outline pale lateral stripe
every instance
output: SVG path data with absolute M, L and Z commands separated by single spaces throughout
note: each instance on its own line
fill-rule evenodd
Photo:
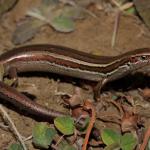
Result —
M 68 56 L 61 55 L 54 53 L 56 54 L 48 52 L 43 55 L 46 55 L 51 56 L 55 58 L 64 60 L 72 62 L 83 65 L 93 67 L 106 67 L 113 64 L 114 63 L 119 61 L 121 59 L 118 59 L 114 61 L 110 62 L 112 63 L 104 64 L 100 64 L 92 63 L 76 59 Z M 31 52 L 31 54 L 27 53 L 29 54 L 23 54 L 15 56 L 14 56 L 8 59 L 10 60 L 7 61 L 10 61 L 16 58 L 16 59 L 19 58 L 25 57 L 34 56 Z M 37 54 L 38 56 L 38 53 Z

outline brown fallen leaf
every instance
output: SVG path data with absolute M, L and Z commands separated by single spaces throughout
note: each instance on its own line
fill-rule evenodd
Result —
M 14 33 L 13 32 L 12 41 L 14 44 L 21 44 L 30 39 L 33 38 L 36 33 L 37 33 L 41 26 L 43 26 L 45 23 L 39 20 L 32 18 L 31 18 L 27 20 L 20 25 L 18 26 L 17 27 Z
M 79 108 L 74 108 L 72 111 L 72 116 L 76 118 L 79 118 L 83 116 L 89 116 L 88 112 L 82 109 L 84 108 L 81 107 L 77 107 Z
M 136 130 L 139 122 L 140 118 L 138 115 L 127 113 L 129 112 L 125 112 L 121 122 L 121 126 L 122 132 L 125 132 L 132 131 Z

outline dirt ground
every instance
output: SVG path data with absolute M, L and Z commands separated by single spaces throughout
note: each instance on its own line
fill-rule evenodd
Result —
M 115 17 L 115 13 L 106 13 L 102 11 L 96 11 L 97 18 L 93 18 L 92 16 L 88 16 L 86 19 L 76 22 L 76 29 L 74 32 L 65 34 L 57 32 L 48 26 L 43 27 L 36 35 L 33 39 L 24 44 L 36 44 L 45 43 L 52 44 L 61 45 L 69 47 L 85 52 L 93 54 L 110 56 L 115 55 L 121 54 L 127 51 L 145 47 L 150 47 L 150 32 L 139 19 L 138 17 L 121 14 L 118 33 L 116 41 L 114 48 L 111 47 L 111 41 L 113 30 Z M 58 95 L 59 92 L 63 92 L 73 94 L 76 86 L 72 84 L 74 81 L 69 82 L 64 82 L 60 76 L 54 75 L 55 77 L 54 79 L 53 76 L 44 74 L 44 76 L 29 76 L 25 77 L 23 76 L 19 77 L 19 83 L 18 90 L 28 92 L 36 96 L 36 100 L 37 102 L 50 108 L 55 108 L 62 111 L 69 113 L 69 110 L 63 107 L 63 101 L 60 95 Z M 32 128 L 35 124 L 37 119 L 36 117 L 31 117 L 26 111 L 22 111 L 19 109 L 3 101 L 5 110 L 6 110 L 15 124 L 20 133 L 23 137 L 27 137 L 31 135 Z M 0 53 L 11 49 L 16 46 L 11 42 L 12 34 L 16 26 L 14 19 L 15 14 L 14 9 L 3 16 L 1 20 L 0 27 Z M 0 128 L 0 149 L 3 150 L 16 140 L 11 132 L 6 131 Z M 82 89 L 84 94 L 86 95 L 85 97 L 93 98 L 93 92 L 84 90 Z M 35 149 L 30 141 L 28 141 L 27 144 L 30 150 L 34 150 Z M 107 125 L 112 127 L 116 125 L 111 124 Z M 150 120 L 147 120 L 147 125 L 149 124 Z M 100 127 L 105 125 L 101 123 Z

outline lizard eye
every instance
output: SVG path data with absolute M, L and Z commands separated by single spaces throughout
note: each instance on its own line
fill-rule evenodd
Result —
M 141 55 L 141 60 L 146 60 L 147 57 L 144 55 L 142 57 Z

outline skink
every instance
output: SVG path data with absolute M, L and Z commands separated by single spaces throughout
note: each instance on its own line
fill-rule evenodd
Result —
M 19 47 L 5 53 L 0 56 L 0 63 L 4 68 L 4 76 L 6 76 L 10 73 L 12 68 L 15 68 L 17 72 L 22 72 L 39 71 L 50 72 L 83 79 L 88 80 L 94 81 L 104 84 L 100 81 L 105 81 L 105 83 L 113 80 L 118 79 L 130 73 L 135 72 L 140 69 L 146 67 L 150 64 L 150 48 L 145 48 L 132 51 L 126 53 L 121 55 L 111 57 L 109 56 L 97 56 L 81 52 L 69 48 L 53 45 L 31 45 L 29 46 Z M 0 82 L 0 97 L 5 99 L 16 105 L 20 105 L 28 111 L 32 113 L 48 117 L 53 117 L 66 115 L 63 113 L 48 109 L 38 104 L 33 102 L 25 96 L 13 88 L 8 86 L 2 82 Z

